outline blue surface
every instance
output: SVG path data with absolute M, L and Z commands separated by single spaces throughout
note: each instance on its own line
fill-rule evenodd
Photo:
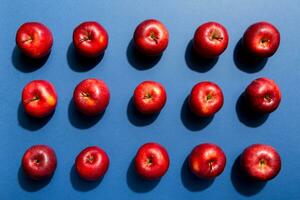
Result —
M 300 1 L 294 0 L 263 1 L 243 0 L 223 0 L 155 1 L 115 0 L 111 1 L 95 0 L 86 1 L 74 0 L 52 1 L 37 1 L 2 0 L 0 10 L 0 78 L 1 84 L 0 123 L 1 131 L 0 198 L 4 200 L 9 199 L 172 199 L 247 199 L 300 200 L 300 164 L 299 160 L 300 154 L 299 142 L 300 138 L 299 109 L 300 93 L 299 86 L 300 72 L 299 67 L 300 57 L 299 46 L 300 37 L 299 14 Z M 245 29 L 251 24 L 262 20 L 267 20 L 276 25 L 281 33 L 281 44 L 277 53 L 260 66 L 255 66 L 255 71 L 248 70 L 234 55 L 236 46 Z M 267 143 L 277 148 L 282 157 L 282 170 L 278 177 L 264 185 L 254 185 L 241 181 L 235 173 L 235 160 L 246 146 L 254 143 Z M 283 99 L 279 109 L 267 118 L 256 121 L 249 121 L 241 115 L 237 101 L 246 86 L 254 79 L 263 76 L 274 79 L 282 89 Z M 14 42 L 15 32 L 22 23 L 33 20 L 43 22 L 52 30 L 54 37 L 54 44 L 52 52 L 47 61 L 31 69 L 29 63 L 21 59 Z M 209 20 L 215 20 L 227 27 L 230 37 L 230 42 L 228 48 L 216 63 L 203 63 L 200 69 L 189 55 L 188 45 L 197 26 Z M 157 18 L 166 25 L 170 33 L 169 47 L 157 63 L 144 63 L 136 59 L 131 50 L 130 43 L 134 29 L 138 23 L 147 18 Z M 111 102 L 105 114 L 100 118 L 90 122 L 83 121 L 74 111 L 70 103 L 74 87 L 80 81 L 89 77 L 96 77 L 106 81 L 111 91 Z M 110 39 L 108 48 L 100 63 L 82 63 L 78 62 L 70 45 L 74 27 L 84 20 L 97 20 L 107 29 Z M 59 96 L 59 101 L 55 114 L 49 119 L 41 122 L 29 120 L 24 114 L 19 105 L 21 92 L 24 85 L 32 79 L 47 79 L 55 85 Z M 221 146 L 226 153 L 228 162 L 224 173 L 213 182 L 203 182 L 195 180 L 187 171 L 184 160 L 196 143 L 213 142 Z M 172 161 L 168 173 L 159 182 L 145 183 L 136 178 L 132 170 L 131 162 L 139 146 L 148 141 L 159 142 L 167 148 Z M 184 102 L 193 85 L 202 80 L 214 81 L 222 87 L 225 97 L 224 107 L 212 120 L 200 123 L 189 117 Z M 19 170 L 21 157 L 26 149 L 33 144 L 48 144 L 56 150 L 59 165 L 51 182 L 39 184 L 28 183 Z M 139 119 L 132 111 L 130 99 L 136 85 L 146 79 L 151 79 L 163 83 L 168 93 L 168 100 L 165 107 L 156 119 Z M 111 165 L 104 179 L 100 182 L 92 184 L 85 183 L 78 179 L 72 168 L 75 157 L 83 148 L 90 145 L 98 145 L 106 150 L 111 160 Z

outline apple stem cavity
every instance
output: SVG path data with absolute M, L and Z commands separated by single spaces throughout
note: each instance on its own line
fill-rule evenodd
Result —
M 90 155 L 88 157 L 88 161 L 91 165 L 92 164 L 94 160 L 94 156 Z
M 271 102 L 272 100 L 271 96 L 268 94 L 267 95 L 266 94 L 264 98 L 267 102 Z
M 267 47 L 267 44 L 271 41 L 269 39 L 263 38 L 262 38 L 260 42 L 263 47 Z
M 40 100 L 39 96 L 35 95 L 32 99 L 28 99 L 23 102 L 26 104 L 36 101 Z
M 223 38 L 218 30 L 214 30 L 212 31 L 211 40 L 213 40 L 222 41 L 223 39 Z
M 91 41 L 92 39 L 92 32 L 88 30 L 86 30 L 85 33 L 84 37 L 80 40 L 80 43 L 88 41 Z
M 208 101 L 212 99 L 212 95 L 210 94 L 209 93 L 206 97 L 206 101 Z
M 151 156 L 147 158 L 146 162 L 148 166 L 151 166 L 153 163 L 153 156 Z
M 147 160 L 147 164 L 152 164 L 152 159 L 148 158 Z
M 158 39 L 159 39 L 157 35 L 153 32 L 150 32 L 150 38 L 155 41 L 156 44 L 158 44 Z
M 39 96 L 35 95 L 37 96 L 33 96 L 35 97 L 31 100 L 34 101 L 39 100 Z
M 210 170 L 211 173 L 213 169 L 213 161 L 209 161 L 208 163 Z
M 264 167 L 266 165 L 266 161 L 263 159 L 262 158 L 259 162 L 260 167 Z
M 151 99 L 152 97 L 151 93 L 146 93 L 144 97 L 146 99 Z
M 36 164 L 39 164 L 40 162 L 40 160 L 38 159 L 34 159 L 34 161 L 32 161 Z
M 28 38 L 23 41 L 23 43 L 30 42 L 34 41 L 33 40 L 33 37 L 29 35 Z
M 86 98 L 90 97 L 90 94 L 85 92 L 81 92 L 81 95 Z

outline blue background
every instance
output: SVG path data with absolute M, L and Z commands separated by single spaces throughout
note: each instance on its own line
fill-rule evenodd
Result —
M 300 94 L 299 87 L 300 70 L 299 41 L 300 37 L 299 14 L 300 1 L 293 0 L 263 0 L 259 1 L 247 0 L 195 0 L 183 1 L 89 0 L 37 1 L 2 0 L 0 10 L 0 94 L 1 98 L 0 109 L 1 146 L 0 157 L 0 199 L 178 199 L 284 199 L 295 200 L 300 199 L 300 186 L 299 109 Z M 235 56 L 236 46 L 244 31 L 251 23 L 266 20 L 276 25 L 281 33 L 281 45 L 276 54 L 265 62 L 255 66 L 251 70 Z M 267 143 L 277 148 L 282 157 L 282 170 L 278 177 L 264 185 L 245 182 L 236 173 L 236 159 L 245 147 L 254 143 Z M 263 76 L 274 79 L 280 87 L 283 95 L 281 106 L 266 119 L 252 120 L 243 117 L 237 103 L 240 95 L 248 84 L 254 79 Z M 79 116 L 70 103 L 73 90 L 77 83 L 90 76 L 102 79 L 107 83 L 111 91 L 110 105 L 103 116 L 88 122 Z M 230 37 L 228 49 L 224 53 L 215 63 L 196 63 L 190 56 L 190 48 L 189 43 L 197 26 L 209 20 L 217 21 L 227 27 Z M 147 18 L 158 18 L 169 28 L 170 40 L 168 48 L 160 59 L 152 62 L 147 62 L 138 59 L 132 51 L 130 43 L 136 25 Z M 20 25 L 28 21 L 39 21 L 46 24 L 53 32 L 54 42 L 52 52 L 45 63 L 31 63 L 23 58 L 15 47 L 15 32 Z M 36 121 L 28 118 L 19 105 L 21 91 L 25 84 L 33 79 L 47 79 L 55 85 L 59 96 L 58 106 L 53 116 L 46 120 Z M 212 142 L 221 146 L 227 155 L 227 165 L 224 173 L 213 182 L 198 181 L 188 173 L 184 160 L 195 145 L 204 142 Z M 83 62 L 78 60 L 71 45 L 72 33 L 75 26 L 86 20 L 96 20 L 106 28 L 110 37 L 109 45 L 100 63 Z M 159 142 L 167 148 L 171 159 L 171 163 L 168 173 L 158 182 L 146 183 L 138 179 L 134 174 L 131 162 L 139 146 L 148 141 Z M 200 122 L 190 116 L 184 102 L 193 85 L 204 80 L 214 81 L 222 87 L 225 97 L 225 104 L 219 113 L 211 120 Z M 56 150 L 59 166 L 50 182 L 35 184 L 25 179 L 19 169 L 21 157 L 26 149 L 35 144 L 48 144 Z M 146 79 L 159 81 L 165 86 L 168 93 L 168 100 L 165 107 L 159 115 L 153 118 L 141 118 L 134 113 L 130 99 L 136 85 Z M 97 144 L 107 151 L 111 161 L 110 168 L 102 181 L 88 184 L 80 180 L 72 169 L 75 157 L 84 147 Z

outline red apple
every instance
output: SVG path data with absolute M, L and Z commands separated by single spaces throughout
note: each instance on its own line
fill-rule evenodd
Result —
M 26 113 L 33 117 L 40 118 L 42 118 L 48 116 L 55 110 L 57 103 L 57 95 L 54 86 L 49 82 L 45 80 L 36 80 L 29 82 L 24 88 L 22 92 L 22 103 Z
M 280 103 L 281 99 L 281 93 L 279 88 L 276 83 L 272 80 L 267 78 L 259 78 L 250 83 L 245 92 L 245 98 L 249 105 L 251 107 L 253 111 L 258 113 L 265 114 L 270 113 L 277 109 Z
M 228 45 L 229 37 L 226 28 L 220 24 L 216 22 L 208 22 L 198 27 L 194 35 L 193 44 L 194 49 L 199 56 L 206 58 L 213 58 L 217 57 L 223 53 L 226 49 Z
M 165 175 L 169 167 L 169 156 L 165 148 L 159 144 L 157 143 L 146 143 L 140 147 L 135 157 L 135 164 L 136 172 L 143 178 L 147 180 L 153 180 L 158 179 Z
M 16 44 L 21 51 L 23 53 L 27 56 L 34 59 L 40 59 L 44 57 L 50 53 L 53 42 L 53 37 L 51 32 L 46 26 L 41 23 L 37 22 L 27 22 L 20 26 L 16 34 Z
M 104 52 L 108 45 L 109 36 L 103 26 L 102 26 L 98 23 L 94 21 L 90 21 L 88 22 L 84 22 L 80 24 L 80 25 L 76 27 L 73 33 L 73 43 L 75 48 L 80 55 L 87 57 L 92 57 L 92 58 L 100 56 Z
M 104 176 L 108 169 L 109 165 L 109 158 L 104 150 L 96 146 L 92 146 L 86 148 L 80 152 L 76 159 L 75 163 L 76 167 L 76 170 L 80 177 L 88 181 L 94 181 L 99 179 Z
M 109 104 L 110 96 L 109 88 L 107 86 L 104 81 L 92 78 L 89 78 L 84 80 L 77 85 L 74 91 L 73 95 L 73 99 L 75 106 L 76 107 L 78 111 L 87 116 L 95 116 L 103 112 Z
M 242 154 L 240 158 L 240 163 L 242 168 L 250 178 L 255 179 L 253 180 L 266 181 L 272 179 L 276 176 L 277 176 L 280 171 L 281 167 L 281 160 L 280 156 L 276 150 L 271 146 L 263 144 L 255 144 L 246 148 Z
M 134 41 L 135 45 L 139 52 L 140 52 L 145 55 L 150 56 L 156 56 L 162 54 L 165 49 L 167 48 L 169 39 L 169 34 L 167 29 L 160 21 L 153 19 L 149 19 L 140 23 L 136 28 L 134 34 Z
M 253 55 L 257 57 L 266 58 L 272 56 L 277 50 L 279 46 L 280 42 L 280 34 L 276 27 L 273 25 L 267 22 L 259 22 L 250 26 L 245 32 L 243 36 L 242 42 L 245 49 Z
M 196 146 L 192 151 L 189 156 L 189 167 L 192 173 L 196 175 L 198 177 L 204 179 L 211 179 L 216 177 L 220 175 L 223 171 L 225 167 L 226 163 L 226 157 L 224 153 L 220 147 L 214 144 L 204 143 L 206 144 L 201 144 Z
M 223 105 L 224 99 L 222 91 L 220 87 L 216 84 L 212 82 L 208 82 L 207 81 L 203 82 L 198 83 L 193 87 L 189 97 L 189 106 L 192 112 L 198 116 L 201 117 L 209 117 L 214 115 L 214 114 L 220 110 Z
M 46 145 L 35 145 L 26 150 L 26 151 L 23 156 L 22 161 L 22 167 L 26 175 L 30 178 L 37 181 L 47 179 L 51 177 L 53 175 L 57 165 L 57 161 L 55 152 L 52 148 Z
M 152 81 L 145 81 L 141 83 L 140 83 L 135 89 L 133 98 L 135 106 L 136 106 L 137 110 L 143 114 L 152 114 L 160 112 L 164 106 L 166 102 L 167 96 L 165 89 L 160 83 Z

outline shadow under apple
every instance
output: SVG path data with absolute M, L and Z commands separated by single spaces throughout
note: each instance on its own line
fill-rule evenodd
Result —
M 208 180 L 201 179 L 197 177 L 190 171 L 188 161 L 188 157 L 187 157 L 184 162 L 181 169 L 181 180 L 183 184 L 186 189 L 192 192 L 202 191 L 206 189 L 212 185 L 214 181 L 214 179 Z
M 18 124 L 23 128 L 32 131 L 36 131 L 40 129 L 45 126 L 52 117 L 53 116 L 55 111 L 48 116 L 43 118 L 36 118 L 32 117 L 27 114 L 26 113 L 22 104 L 22 102 L 20 102 L 18 106 L 17 116 L 18 122 Z
M 231 180 L 234 187 L 239 193 L 245 196 L 252 196 L 258 193 L 263 189 L 267 182 L 263 182 L 251 180 L 245 173 L 241 168 L 240 163 L 240 155 L 234 162 L 231 172 Z
M 68 48 L 67 53 L 67 61 L 69 66 L 73 71 L 78 72 L 86 72 L 92 69 L 100 63 L 104 56 L 105 52 L 103 53 L 99 56 L 95 58 L 90 58 L 84 57 L 78 54 L 75 49 L 73 43 L 71 43 Z
M 139 127 L 144 126 L 150 125 L 152 123 L 156 120 L 159 114 L 160 113 L 158 113 L 147 115 L 140 113 L 136 108 L 133 101 L 133 98 L 131 97 L 128 103 L 127 108 L 127 117 L 128 119 L 131 123 L 132 124 Z
M 197 55 L 193 48 L 193 40 L 190 40 L 186 48 L 185 55 L 185 61 L 187 65 L 190 69 L 194 71 L 203 73 L 208 71 L 213 67 L 215 66 L 218 60 L 218 57 L 216 58 L 209 59 L 201 57 L 202 56 Z
M 181 109 L 181 120 L 185 127 L 191 131 L 198 131 L 203 129 L 210 124 L 210 123 L 213 119 L 214 116 L 205 118 L 196 116 L 195 114 L 190 111 L 188 100 L 189 102 L 189 96 L 187 96 L 186 99 L 185 99 Z
M 248 52 L 244 48 L 242 44 L 242 40 L 241 38 L 235 47 L 233 56 L 234 62 L 238 69 L 239 69 L 242 71 L 249 73 L 254 73 L 259 71 L 263 69 L 266 64 L 268 59 L 266 58 L 259 58 L 252 55 Z
M 134 44 L 132 38 L 128 45 L 126 53 L 129 64 L 133 67 L 138 70 L 145 70 L 149 69 L 153 67 L 158 63 L 162 56 L 162 54 L 157 56 L 147 56 L 140 53 L 139 53 Z
M 160 181 L 160 179 L 156 180 L 145 180 L 143 179 L 136 173 L 134 163 L 134 159 L 133 159 L 130 164 L 127 171 L 126 179 L 128 187 L 133 191 L 137 193 L 144 193 L 149 192 L 155 188 L 158 184 Z
M 22 166 L 20 166 L 18 170 L 18 182 L 21 188 L 26 191 L 29 192 L 35 192 L 41 190 L 43 188 L 47 185 L 48 185 L 51 180 L 52 177 L 45 180 L 37 181 L 31 179 L 27 176 L 23 170 Z
M 256 128 L 254 127 L 258 127 L 261 125 L 267 120 L 268 116 L 268 114 L 263 114 L 255 113 L 247 104 L 244 93 L 242 93 L 238 99 L 236 105 L 236 111 L 239 121 L 249 127 Z
M 82 129 L 87 129 L 92 127 L 100 121 L 103 116 L 105 112 L 105 111 L 96 116 L 90 117 L 91 116 L 86 116 L 82 114 L 77 110 L 73 101 L 72 99 L 69 104 L 68 111 L 68 117 L 70 122 L 75 128 Z
M 94 181 L 87 181 L 81 178 L 77 173 L 74 165 L 73 165 L 70 172 L 70 180 L 73 188 L 78 191 L 85 192 L 95 189 L 102 181 L 104 177 L 102 177 L 98 180 Z
M 44 58 L 38 59 L 34 59 L 30 58 L 22 53 L 18 48 L 19 47 L 15 46 L 12 53 L 11 60 L 14 67 L 18 70 L 25 73 L 29 73 L 37 70 L 43 66 L 45 64 L 49 57 L 50 53 L 46 56 Z

